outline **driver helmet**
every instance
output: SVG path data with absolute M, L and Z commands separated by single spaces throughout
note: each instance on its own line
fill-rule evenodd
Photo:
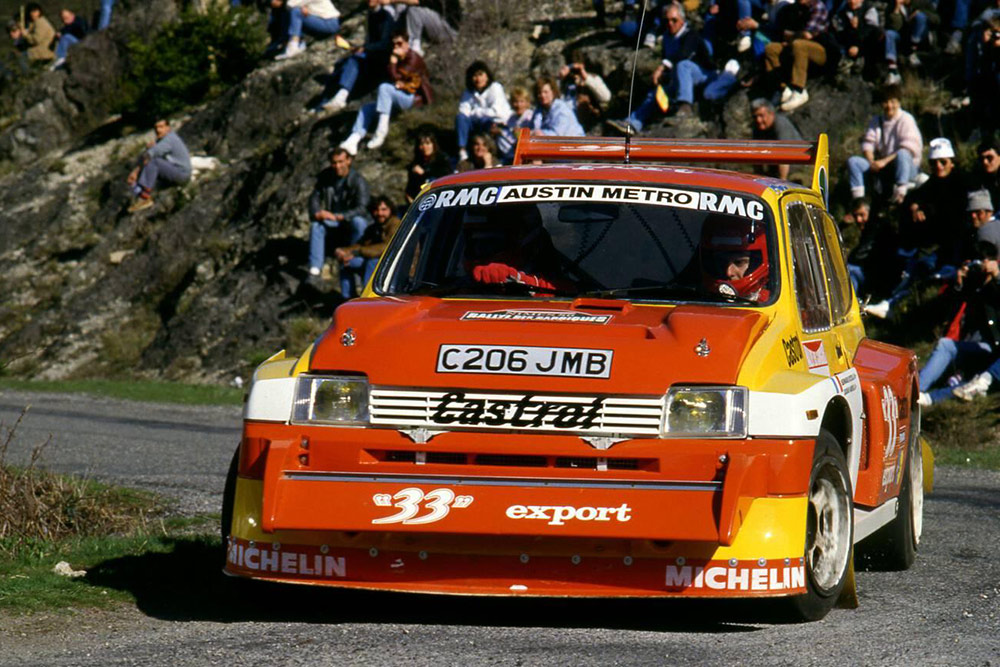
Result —
M 771 293 L 766 289 L 769 273 L 766 228 L 761 222 L 733 216 L 714 215 L 707 218 L 702 228 L 700 248 L 704 288 L 710 292 L 730 296 L 737 296 L 758 301 L 766 301 Z

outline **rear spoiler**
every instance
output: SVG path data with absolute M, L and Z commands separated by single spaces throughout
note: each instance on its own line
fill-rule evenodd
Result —
M 642 163 L 797 164 L 813 164 L 812 187 L 828 205 L 828 187 L 829 155 L 828 138 L 825 133 L 818 135 L 816 142 L 798 141 L 771 141 L 704 139 L 642 138 L 631 139 L 629 149 L 630 162 Z M 513 164 L 517 165 L 541 162 L 583 162 L 624 163 L 626 141 L 622 138 L 587 137 L 532 136 L 529 128 L 521 128 Z

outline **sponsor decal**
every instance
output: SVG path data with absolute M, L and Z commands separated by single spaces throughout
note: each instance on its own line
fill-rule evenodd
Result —
M 460 320 L 487 321 L 545 322 L 562 323 L 606 324 L 612 320 L 613 315 L 595 314 L 576 311 L 549 310 L 500 310 L 496 311 L 467 311 Z
M 893 462 L 891 465 L 884 468 L 882 478 L 882 485 L 884 489 L 890 487 L 894 481 L 896 476 L 897 462 Z
M 376 507 L 395 507 L 400 511 L 390 516 L 372 520 L 371 524 L 382 524 L 401 523 L 405 525 L 419 525 L 433 523 L 445 518 L 453 508 L 457 509 L 469 507 L 475 499 L 471 495 L 456 495 L 452 490 L 445 488 L 436 489 L 427 493 L 417 487 L 410 487 L 391 495 L 385 492 L 373 495 L 373 502 Z
M 418 206 L 418 211 L 425 211 L 433 208 L 437 200 L 437 193 L 429 193 L 421 200 Z
M 526 428 L 552 427 L 562 429 L 586 429 L 594 427 L 601 415 L 604 401 L 602 397 L 588 398 L 581 402 L 540 397 L 535 394 L 526 394 L 517 399 L 485 398 L 481 394 L 473 397 L 462 391 L 453 391 L 444 395 L 430 414 L 430 421 L 436 424 Z
M 820 338 L 819 340 L 803 341 L 802 345 L 805 355 L 807 366 L 810 373 L 822 375 L 830 375 L 830 370 L 823 342 Z
M 882 387 L 881 400 L 882 414 L 886 429 L 886 441 L 885 445 L 886 459 L 895 454 L 896 448 L 896 439 L 899 432 L 899 425 L 898 421 L 899 413 L 898 402 L 892 388 L 887 385 Z
M 802 360 L 803 355 L 798 333 L 790 338 L 781 340 L 786 359 L 787 364 L 790 368 Z
M 767 592 L 795 590 L 805 588 L 805 573 L 803 564 L 790 564 L 774 567 L 737 564 L 736 566 L 710 563 L 705 565 L 670 565 L 666 566 L 665 585 L 668 590 L 677 591 L 687 589 L 705 589 L 735 591 L 758 591 Z
M 505 513 L 508 518 L 515 520 L 541 520 L 546 521 L 548 525 L 557 526 L 565 525 L 569 521 L 593 521 L 606 522 L 610 521 L 627 522 L 631 520 L 631 508 L 625 503 L 618 507 L 592 507 L 513 505 L 507 508 Z
M 318 547 L 298 545 L 279 545 L 261 542 L 248 542 L 243 540 L 230 538 L 227 550 L 227 562 L 235 569 L 250 573 L 294 575 L 301 578 L 323 579 L 347 577 L 346 558 L 321 553 Z
M 438 373 L 482 373 L 516 375 L 600 378 L 605 379 L 609 378 L 613 354 L 612 350 L 568 348 L 522 347 L 487 345 L 452 345 L 446 344 L 439 347 L 436 369 Z
M 641 203 L 721 213 L 758 220 L 764 220 L 764 204 L 758 201 L 727 193 L 691 191 L 660 187 L 626 186 L 610 184 L 529 183 L 498 186 L 477 186 L 429 193 L 418 205 L 419 211 L 460 206 L 488 206 L 497 204 L 560 201 L 579 201 L 613 203 Z M 431 204 L 425 203 L 432 193 L 437 196 Z
M 858 377 L 856 371 L 850 370 L 838 378 L 841 386 L 841 392 L 846 396 L 858 390 Z

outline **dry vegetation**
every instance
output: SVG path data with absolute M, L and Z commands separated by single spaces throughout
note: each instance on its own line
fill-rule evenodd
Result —
M 161 508 L 144 493 L 109 487 L 84 479 L 51 473 L 39 465 L 48 440 L 33 448 L 27 465 L 17 466 L 7 463 L 7 456 L 21 422 L 29 408 L 25 408 L 18 419 L 9 426 L 0 421 L 0 557 L 14 557 L 40 543 L 50 543 L 73 536 L 81 537 L 130 533 L 145 528 L 152 514 L 157 515 Z

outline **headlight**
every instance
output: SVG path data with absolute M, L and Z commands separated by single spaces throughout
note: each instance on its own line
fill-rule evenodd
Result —
M 369 422 L 369 384 L 366 378 L 352 377 L 318 377 L 302 376 L 298 379 L 291 421 L 299 423 L 308 422 L 328 424 L 365 424 Z
M 743 387 L 676 387 L 669 390 L 666 401 L 664 431 L 666 435 L 675 436 L 727 437 L 746 437 L 746 420 L 747 390 Z

